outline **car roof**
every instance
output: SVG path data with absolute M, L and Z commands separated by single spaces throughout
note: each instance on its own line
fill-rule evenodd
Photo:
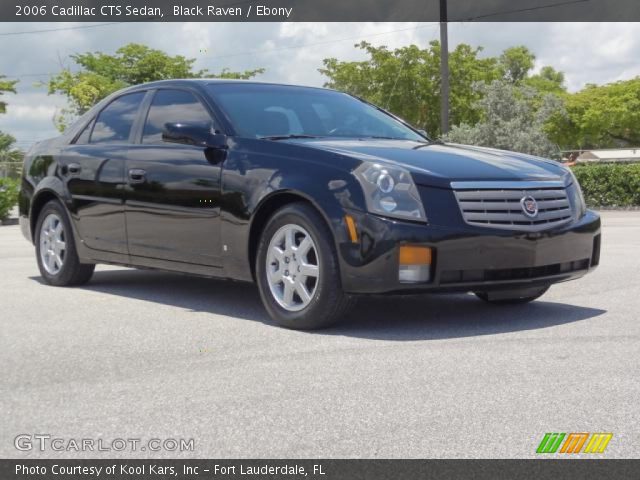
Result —
M 206 85 L 215 84 L 258 85 L 273 86 L 281 86 L 295 88 L 337 92 L 343 93 L 333 89 L 317 87 L 251 80 L 215 78 L 189 78 L 187 79 L 174 79 L 160 80 L 129 86 L 112 93 L 103 99 L 82 115 L 71 125 L 65 131 L 60 137 L 66 139 L 74 138 L 86 125 L 88 119 L 95 116 L 96 112 L 100 110 L 114 99 L 125 94 L 157 87 L 197 86 L 198 89 L 203 90 Z
M 158 87 L 196 85 L 200 88 L 210 84 L 225 84 L 248 85 L 282 86 L 286 87 L 321 90 L 328 91 L 334 91 L 336 90 L 321 87 L 298 85 L 273 82 L 268 82 L 252 80 L 217 78 L 197 78 L 193 79 L 171 79 L 154 81 L 132 86 L 119 91 L 121 93 L 126 91 L 128 92 L 153 87 Z

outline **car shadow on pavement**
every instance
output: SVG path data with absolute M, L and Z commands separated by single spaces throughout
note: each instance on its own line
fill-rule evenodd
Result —
M 398 341 L 428 340 L 465 337 L 540 329 L 589 319 L 604 314 L 605 310 L 540 300 L 524 305 L 509 305 L 497 306 L 484 303 L 471 294 L 384 296 L 368 296 L 359 298 L 354 308 L 341 323 L 334 327 L 309 333 Z M 196 312 L 206 312 L 274 325 L 261 304 L 257 287 L 253 284 L 195 277 L 183 275 L 143 270 L 122 269 L 96 272 L 90 282 L 80 289 L 173 306 Z M 31 278 L 42 283 L 42 279 L 35 276 Z
M 403 341 L 449 339 L 541 329 L 589 319 L 604 314 L 605 310 L 563 303 L 552 302 L 541 299 L 528 304 L 514 305 L 493 305 L 485 303 L 472 294 L 440 294 L 404 296 L 366 297 L 360 299 L 354 311 L 350 313 L 343 323 L 335 327 L 331 333 L 339 335 L 376 339 Z

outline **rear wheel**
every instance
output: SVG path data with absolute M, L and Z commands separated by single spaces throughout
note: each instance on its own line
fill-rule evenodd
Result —
M 519 289 L 515 289 L 486 292 L 474 292 L 476 296 L 486 302 L 493 304 L 524 304 L 535 300 L 545 294 L 550 287 L 549 285 L 542 287 L 538 287 Z
M 41 211 L 36 226 L 35 237 L 37 263 L 43 279 L 50 285 L 63 286 L 81 285 L 89 281 L 95 268 L 95 264 L 84 264 L 80 263 L 77 253 L 69 219 L 64 208 L 58 201 L 52 200 L 45 205 Z
M 256 277 L 262 300 L 270 316 L 282 326 L 295 329 L 316 329 L 330 326 L 346 313 L 351 303 L 350 298 L 342 291 L 338 266 L 338 261 L 331 234 L 322 217 L 311 207 L 302 203 L 295 203 L 282 208 L 271 217 L 262 233 L 259 243 L 256 261 Z

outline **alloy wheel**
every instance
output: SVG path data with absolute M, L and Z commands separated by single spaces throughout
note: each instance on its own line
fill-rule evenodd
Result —
M 286 224 L 275 233 L 270 241 L 266 257 L 266 269 L 267 281 L 272 295 L 279 305 L 289 311 L 299 311 L 308 306 L 315 294 L 319 283 L 320 271 L 318 250 L 310 234 L 301 226 L 293 224 Z
M 60 217 L 55 214 L 51 213 L 43 220 L 40 232 L 40 256 L 42 265 L 48 274 L 54 275 L 58 274 L 64 264 L 66 251 L 66 246 L 64 225 Z

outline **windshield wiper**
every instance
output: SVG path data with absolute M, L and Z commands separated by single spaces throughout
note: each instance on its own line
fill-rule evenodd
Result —
M 366 136 L 361 136 L 357 138 L 364 139 L 379 139 L 398 140 L 408 140 L 405 138 L 397 137 L 381 136 L 370 135 Z
M 399 140 L 405 140 L 402 138 L 395 137 L 381 136 L 370 136 L 366 138 L 381 139 Z
M 357 138 L 364 139 L 386 139 L 390 140 L 413 141 L 418 141 L 423 144 L 416 148 L 418 148 L 435 143 L 440 143 L 442 142 L 430 141 L 426 141 L 412 140 L 407 138 L 401 137 L 378 136 L 372 135 L 368 135 L 370 136 L 361 136 Z
M 444 143 L 442 140 L 438 139 L 434 139 L 416 146 L 412 148 L 414 149 L 414 150 L 433 145 L 444 145 Z
M 268 140 L 280 140 L 292 139 L 315 138 L 321 138 L 321 137 L 314 135 L 295 134 L 292 134 L 288 135 L 278 135 L 258 137 L 259 139 Z

